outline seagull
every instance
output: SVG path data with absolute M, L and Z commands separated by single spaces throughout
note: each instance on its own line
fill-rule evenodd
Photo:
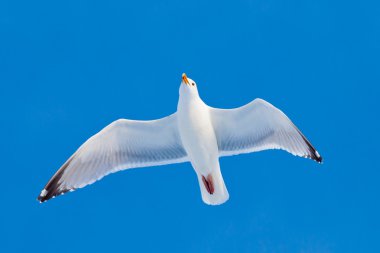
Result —
M 198 179 L 203 202 L 210 205 L 219 205 L 224 203 L 230 198 L 221 173 L 219 159 L 221 157 L 254 152 L 271 149 L 281 149 L 297 156 L 313 159 L 318 163 L 322 163 L 322 158 L 313 146 L 285 114 L 268 102 L 258 98 L 241 107 L 233 109 L 221 109 L 210 107 L 203 102 L 198 93 L 197 84 L 184 73 L 180 85 L 177 112 L 161 119 L 146 121 L 119 119 L 111 123 L 80 146 L 77 150 L 60 168 L 48 182 L 38 197 L 39 202 L 44 202 L 59 195 L 82 188 L 99 180 L 108 174 L 132 168 L 163 165 L 186 162 L 190 162 L 195 171 Z

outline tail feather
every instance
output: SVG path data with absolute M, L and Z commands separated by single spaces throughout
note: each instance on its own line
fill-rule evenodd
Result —
M 200 187 L 201 191 L 202 199 L 206 204 L 213 205 L 219 205 L 225 203 L 229 198 L 229 194 L 225 185 L 220 169 L 217 170 L 208 175 L 204 176 L 200 174 L 197 174 Z M 211 185 L 212 187 L 212 192 L 210 189 Z

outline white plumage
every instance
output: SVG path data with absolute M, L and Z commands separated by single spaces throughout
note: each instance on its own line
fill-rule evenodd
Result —
M 183 74 L 180 89 L 180 96 L 176 113 L 161 119 L 149 121 L 140 121 L 120 119 L 112 123 L 86 141 L 66 162 L 53 176 L 39 195 L 38 200 L 42 202 L 56 196 L 91 184 L 109 174 L 125 169 L 185 162 L 190 161 L 198 177 L 202 198 L 205 203 L 214 205 L 223 203 L 228 200 L 229 195 L 220 170 L 219 157 L 259 151 L 269 149 L 282 149 L 298 156 L 311 158 L 319 162 L 323 161 L 321 157 L 311 144 L 283 112 L 261 99 L 256 99 L 247 105 L 234 109 L 218 109 L 207 106 L 199 97 L 197 87 L 194 81 L 188 78 Z

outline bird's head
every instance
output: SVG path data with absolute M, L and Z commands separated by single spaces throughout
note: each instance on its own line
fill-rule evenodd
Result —
M 187 77 L 185 73 L 182 74 L 182 79 L 179 92 L 180 92 L 180 95 L 194 95 L 198 96 L 198 92 L 196 82 L 191 79 Z

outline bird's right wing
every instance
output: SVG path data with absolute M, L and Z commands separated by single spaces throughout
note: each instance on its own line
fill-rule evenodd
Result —
M 112 123 L 86 141 L 66 162 L 55 174 L 50 180 L 42 191 L 38 198 L 39 201 L 43 202 L 51 198 L 69 191 L 81 188 L 98 180 L 111 173 L 130 168 L 142 167 L 184 162 L 188 160 L 186 152 L 182 146 L 181 140 L 178 131 L 176 114 L 157 120 L 147 121 L 138 121 L 122 119 L 116 121 Z
M 210 108 L 211 117 L 217 139 L 220 156 L 226 156 L 252 152 L 270 149 L 280 149 L 285 150 L 295 155 L 310 158 L 318 162 L 322 162 L 322 158 L 312 145 L 294 124 L 290 120 L 284 113 L 269 103 L 261 99 L 256 99 L 248 104 L 239 108 L 233 109 L 224 109 Z

